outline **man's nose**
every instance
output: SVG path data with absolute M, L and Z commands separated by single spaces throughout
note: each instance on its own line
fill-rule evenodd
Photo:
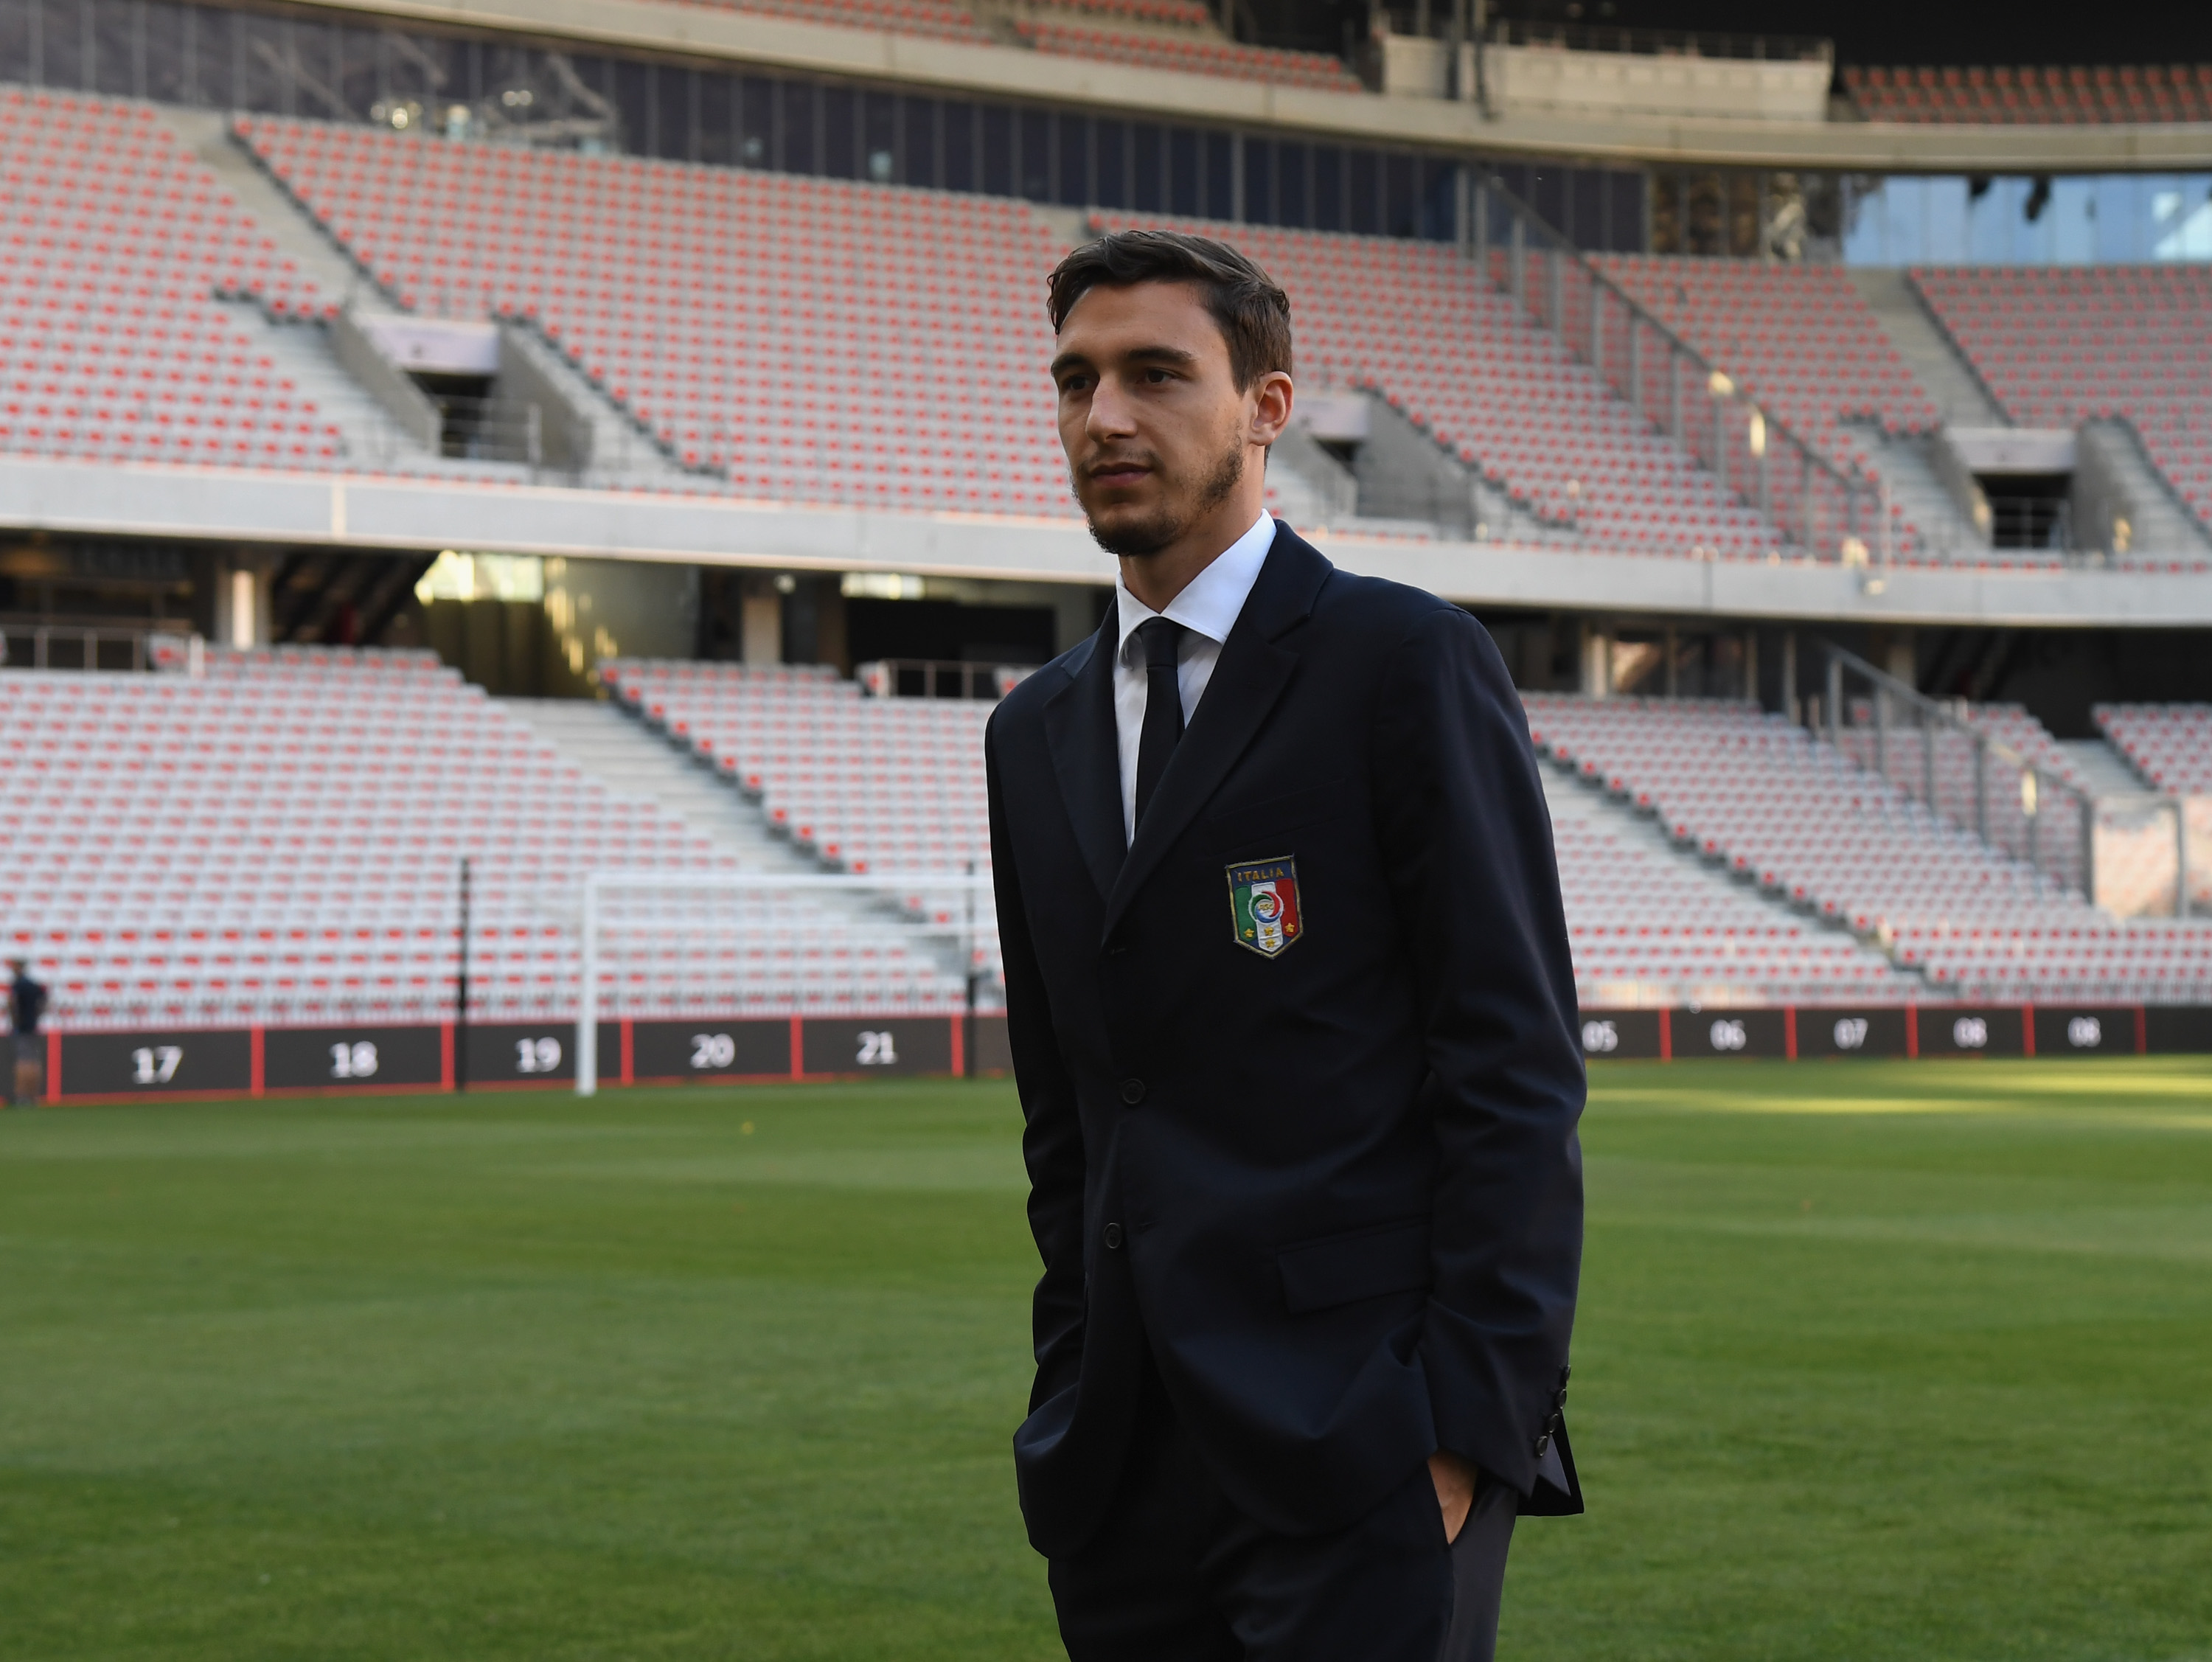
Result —
M 1135 430 L 1134 404 L 1115 380 L 1103 377 L 1094 390 L 1087 412 L 1086 430 L 1094 440 L 1126 436 Z

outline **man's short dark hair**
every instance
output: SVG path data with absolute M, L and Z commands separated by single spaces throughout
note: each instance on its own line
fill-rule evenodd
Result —
M 1137 229 L 1109 232 L 1066 255 L 1048 278 L 1048 313 L 1056 333 L 1078 301 L 1095 286 L 1124 287 L 1147 283 L 1189 283 L 1200 290 L 1204 304 L 1225 338 L 1234 382 L 1242 391 L 1268 372 L 1292 372 L 1292 341 L 1288 297 L 1264 271 L 1240 253 L 1216 240 L 1181 232 Z

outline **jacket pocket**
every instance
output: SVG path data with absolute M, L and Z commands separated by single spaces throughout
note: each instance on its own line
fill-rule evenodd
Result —
M 1341 780 L 1328 782 L 1256 803 L 1231 807 L 1206 818 L 1203 828 L 1206 841 L 1227 850 L 1265 838 L 1279 838 L 1297 829 L 1348 813 L 1348 785 Z
M 1277 1255 L 1287 1309 L 1291 1314 L 1306 1313 L 1364 1299 L 1428 1288 L 1431 1282 L 1429 1221 L 1425 1217 L 1382 1224 L 1284 1248 Z

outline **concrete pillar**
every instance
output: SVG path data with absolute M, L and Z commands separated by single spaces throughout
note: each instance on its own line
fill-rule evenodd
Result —
M 1602 700 L 1611 695 L 1610 669 L 1612 639 L 1610 629 L 1584 619 L 1581 624 L 1580 659 L 1581 662 L 1580 692 L 1586 697 Z
M 782 663 L 782 598 L 769 576 L 748 575 L 741 593 L 741 644 L 743 662 L 748 666 L 766 667 Z
M 1068 651 L 1096 631 L 1100 619 L 1101 605 L 1110 602 L 1111 592 L 1086 585 L 1066 585 L 1054 596 L 1054 654 Z
M 839 579 L 833 575 L 810 580 L 816 603 L 814 662 L 834 665 L 841 675 L 849 675 L 852 668 L 846 607 Z
M 1896 679 L 1917 688 L 1917 655 L 1915 633 L 1909 628 L 1902 628 L 1893 632 L 1887 644 L 1883 667 Z
M 243 563 L 217 569 L 213 638 L 217 644 L 245 650 L 268 644 L 270 637 L 269 574 L 265 567 Z
M 1553 685 L 1553 633 L 1558 623 L 1556 617 L 1545 617 L 1526 623 L 1518 632 L 1516 685 L 1527 691 L 1549 691 Z

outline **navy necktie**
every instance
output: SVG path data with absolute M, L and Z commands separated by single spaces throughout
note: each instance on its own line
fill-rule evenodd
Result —
M 1142 623 L 1135 633 L 1145 656 L 1147 688 L 1136 775 L 1134 823 L 1139 825 L 1185 727 L 1178 679 L 1180 645 L 1186 630 L 1184 626 L 1159 616 Z

